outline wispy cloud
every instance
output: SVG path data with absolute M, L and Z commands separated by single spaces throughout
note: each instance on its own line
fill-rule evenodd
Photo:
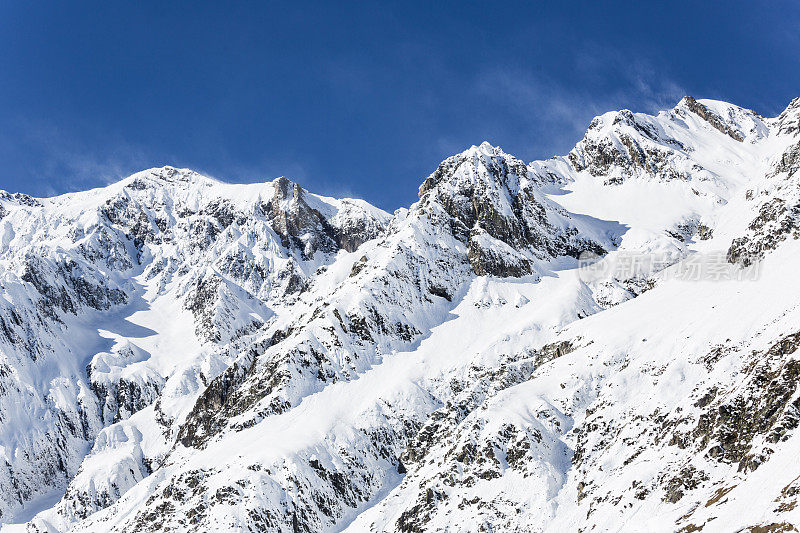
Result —
M 111 136 L 93 144 L 73 137 L 68 132 L 49 122 L 19 121 L 13 125 L 16 136 L 5 150 L 17 150 L 30 154 L 31 164 L 22 174 L 18 171 L 11 175 L 0 175 L 0 187 L 16 192 L 23 192 L 37 196 L 51 196 L 110 184 L 143 169 L 165 165 L 171 165 L 190 168 L 200 173 L 225 182 L 260 182 L 269 181 L 279 176 L 285 176 L 307 187 L 314 187 L 314 183 L 308 183 L 310 174 L 307 167 L 296 158 L 263 159 L 244 163 L 238 160 L 223 147 L 218 145 L 212 147 L 206 159 L 202 161 L 187 161 L 185 157 L 165 155 L 159 150 L 137 145 L 119 137 Z
M 570 67 L 574 73 L 569 80 L 557 79 L 538 72 L 500 66 L 482 71 L 475 81 L 474 91 L 514 114 L 514 123 L 527 122 L 524 132 L 528 137 L 530 150 L 538 158 L 563 153 L 578 141 L 594 116 L 621 108 L 628 108 L 634 111 L 650 113 L 673 107 L 686 92 L 679 83 L 664 75 L 652 63 L 639 59 L 632 59 L 612 49 L 595 46 L 574 54 Z
M 650 61 L 634 54 L 597 43 L 593 43 L 577 50 L 574 59 L 576 69 L 583 73 L 587 81 L 604 82 L 611 80 L 616 87 L 613 91 L 606 94 L 594 94 L 601 105 L 613 104 L 622 101 L 628 101 L 633 111 L 652 113 L 674 106 L 681 97 L 686 95 L 685 89 L 665 72 L 663 67 L 658 67 Z M 584 94 L 590 98 L 594 95 Z
M 148 160 L 143 150 L 121 139 L 104 139 L 100 146 L 91 146 L 72 137 L 51 123 L 25 121 L 17 124 L 15 128 L 16 136 L 14 143 L 20 148 L 31 154 L 32 163 L 29 175 L 20 175 L 9 177 L 3 177 L 4 187 L 17 189 L 40 196 L 49 196 L 114 182 L 138 170 L 152 166 L 154 162 Z

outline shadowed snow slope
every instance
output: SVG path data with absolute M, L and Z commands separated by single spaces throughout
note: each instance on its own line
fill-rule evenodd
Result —
M 266 184 L 230 185 L 173 167 L 144 171 L 106 188 L 44 199 L 2 192 L 0 202 L 0 523 L 33 531 L 560 531 L 734 531 L 754 526 L 782 532 L 798 522 L 800 426 L 800 320 L 795 272 L 800 256 L 800 99 L 774 119 L 722 102 L 685 97 L 675 108 L 652 116 L 622 110 L 598 116 L 569 155 L 527 164 L 486 142 L 447 159 L 419 186 L 419 201 L 390 215 L 362 201 L 315 196 L 283 177 Z

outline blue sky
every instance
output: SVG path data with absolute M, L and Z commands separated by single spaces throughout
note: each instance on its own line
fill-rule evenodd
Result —
M 100 186 L 144 168 L 168 164 L 192 168 L 227 181 L 252 183 L 285 174 L 316 193 L 362 197 L 390 211 L 415 201 L 418 184 L 447 156 L 486 140 L 527 161 L 567 153 L 596 114 L 620 108 L 649 112 L 674 105 L 682 95 L 728 100 L 772 117 L 800 92 L 800 3 L 794 1 L 644 2 L 336 2 L 324 3 L 276 2 L 39 2 L 0 3 L 0 188 L 43 196 Z

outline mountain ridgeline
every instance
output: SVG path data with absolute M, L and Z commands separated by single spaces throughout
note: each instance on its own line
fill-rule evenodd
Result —
M 487 142 L 446 159 L 420 185 L 418 202 L 389 214 L 361 200 L 321 197 L 282 177 L 264 184 L 233 185 L 172 166 L 146 170 L 104 188 L 46 198 L 0 192 L 0 524 L 33 532 L 275 531 L 280 532 L 347 531 L 791 531 L 800 526 L 800 389 L 800 322 L 796 275 L 800 254 L 800 97 L 773 119 L 725 102 L 688 98 L 654 116 L 624 110 L 600 115 L 568 155 L 527 164 Z

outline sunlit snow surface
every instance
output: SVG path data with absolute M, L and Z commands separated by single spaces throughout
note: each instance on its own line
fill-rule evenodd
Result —
M 32 282 L 22 281 L 27 250 L 48 258 L 73 257 L 99 284 L 126 292 L 126 302 L 64 314 L 64 323 L 40 328 L 48 350 L 35 362 L 19 346 L 0 356 L 14 371 L 21 390 L 1 397 L 0 457 L 11 467 L 0 482 L 28 475 L 28 502 L 0 501 L 11 523 L 27 520 L 38 531 L 260 530 L 297 531 L 673 531 L 692 526 L 708 531 L 736 531 L 750 526 L 800 522 L 795 494 L 800 494 L 797 394 L 787 380 L 796 348 L 786 339 L 800 329 L 797 226 L 766 247 L 754 273 L 741 280 L 676 275 L 698 257 L 725 257 L 733 239 L 767 230 L 752 223 L 770 200 L 798 206 L 800 174 L 780 162 L 800 141 L 796 125 L 800 102 L 773 120 L 722 102 L 699 100 L 709 116 L 700 117 L 688 99 L 655 117 L 622 111 L 599 116 L 570 155 L 517 168 L 518 160 L 485 143 L 449 160 L 422 185 L 420 202 L 391 216 L 362 202 L 305 195 L 305 203 L 336 228 L 375 226 L 377 234 L 353 251 L 312 250 L 325 235 L 310 231 L 289 247 L 259 206 L 273 196 L 276 185 L 227 185 L 184 171 L 155 168 L 103 189 L 43 200 L 38 208 L 5 199 L 1 224 L 4 306 L 26 306 L 36 316 Z M 109 255 L 97 209 L 141 179 L 158 182 L 128 193 L 145 203 L 154 221 L 163 212 L 172 238 L 148 242 L 137 252 L 129 235 L 107 241 L 129 247 Z M 454 213 L 473 209 L 476 190 L 492 200 L 497 217 L 505 221 L 520 217 L 520 201 L 535 202 L 539 233 L 516 245 L 481 219 L 460 238 Z M 547 254 L 564 244 L 603 247 L 608 263 L 635 256 L 673 258 L 660 268 L 589 280 L 575 258 Z M 37 485 L 38 461 L 12 458 L 24 446 L 40 447 L 46 455 L 63 443 L 77 448 L 64 456 L 66 470 Z M 96 401 L 97 387 L 130 382 L 140 401 L 133 413 Z M 476 276 L 474 250 L 531 270 L 522 277 Z M 206 241 L 196 237 L 209 227 L 203 216 L 218 217 L 219 199 L 226 201 L 235 220 Z M 86 429 L 61 440 L 52 438 L 59 411 L 84 420 Z M 774 420 L 764 431 L 748 427 L 748 412 Z M 760 390 L 787 397 L 767 414 Z M 231 384 L 223 406 L 212 403 L 219 383 Z M 305 284 L 303 290 L 288 290 L 292 272 Z M 214 278 L 210 299 L 197 283 Z M 95 241 L 74 240 L 76 227 Z M 286 198 L 281 213 L 299 209 Z M 743 417 L 720 422 L 727 411 Z M 53 487 L 67 494 L 54 503 Z M 727 273 L 742 269 L 723 260 Z M 106 251 L 98 258 L 85 249 Z

